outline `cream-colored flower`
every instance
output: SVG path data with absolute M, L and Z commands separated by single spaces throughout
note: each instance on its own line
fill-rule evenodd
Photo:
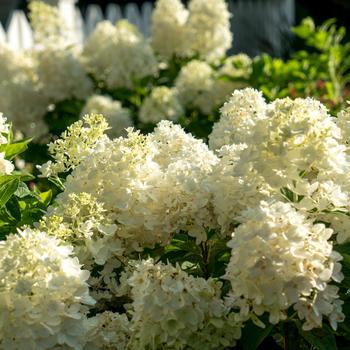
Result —
M 186 25 L 186 33 L 185 46 L 189 53 L 193 55 L 197 54 L 202 58 L 211 61 L 223 57 L 232 44 L 232 34 L 230 30 L 230 13 L 224 0 L 191 0 L 188 7 L 189 11 L 189 16 Z
M 27 229 L 16 234 L 8 236 L 6 241 L 0 242 L 0 347 L 4 349 L 18 349 L 23 350 L 50 349 L 59 345 L 74 349 L 82 349 L 85 342 L 83 320 L 86 314 L 88 305 L 93 305 L 94 301 L 89 295 L 87 281 L 90 272 L 81 269 L 78 259 L 72 257 L 72 247 L 68 245 L 62 245 L 59 241 L 43 232 Z
M 326 291 L 335 287 L 327 285 L 333 280 L 340 283 L 343 278 L 339 261 L 343 257 L 332 249 L 332 243 L 328 241 L 333 232 L 322 224 L 314 224 L 306 219 L 304 215 L 295 211 L 290 204 L 280 202 L 262 201 L 258 207 L 246 209 L 238 220 L 241 224 L 236 228 L 228 245 L 232 248 L 231 259 L 226 269 L 225 278 L 229 280 L 232 288 L 228 297 L 228 302 L 231 306 L 240 308 L 241 321 L 245 321 L 253 315 L 260 316 L 265 312 L 269 312 L 269 320 L 273 325 L 287 318 L 287 309 L 293 305 L 298 310 L 305 301 L 311 303 L 314 298 L 324 299 Z M 314 320 L 312 315 L 300 311 L 299 315 L 306 320 L 305 328 L 309 329 L 322 326 L 322 316 L 328 317 L 336 326 L 336 320 L 333 309 L 337 310 L 339 322 L 343 318 L 338 301 L 337 289 L 326 298 L 331 307 L 323 308 L 315 306 L 314 312 L 319 316 Z
M 230 348 L 235 345 L 235 340 L 241 337 L 241 326 L 234 318 L 234 314 L 230 314 L 228 309 L 220 297 L 222 284 L 212 279 L 207 280 L 189 275 L 178 267 L 160 263 L 156 264 L 151 260 L 135 262 L 135 270 L 128 280 L 131 290 L 131 297 L 133 301 L 131 307 L 132 318 L 130 324 L 132 335 L 130 344 L 132 349 L 144 349 L 149 347 L 167 349 L 221 349 Z
M 106 133 L 109 137 L 113 138 L 126 135 L 126 128 L 134 126 L 131 117 L 131 113 L 129 109 L 122 107 L 121 101 L 114 100 L 108 96 L 98 95 L 91 95 L 86 103 L 81 113 L 81 117 L 87 114 L 102 114 L 106 119 L 110 127 L 110 128 Z
M 188 16 L 188 12 L 183 5 L 180 0 L 157 0 L 155 8 L 152 14 L 152 25 L 151 29 L 152 33 L 151 40 L 151 44 L 156 53 L 163 59 L 167 61 L 174 55 L 183 56 L 185 49 L 185 27 Z
M 173 121 L 177 121 L 184 113 L 183 107 L 180 103 L 177 92 L 174 88 L 169 88 L 165 86 L 160 86 L 152 89 L 151 93 L 143 102 L 139 112 L 139 118 L 141 122 L 146 123 L 153 123 L 155 124 L 164 119 Z
M 208 63 L 197 60 L 193 60 L 182 67 L 177 78 L 176 79 L 175 84 L 181 104 L 187 108 L 198 108 L 203 114 L 210 114 L 215 106 L 217 105 L 215 86 L 215 72 Z
M 55 175 L 61 172 L 65 172 L 75 168 L 86 156 L 90 154 L 98 143 L 109 139 L 103 134 L 108 128 L 108 124 L 102 115 L 94 114 L 84 116 L 83 121 L 80 120 L 68 127 L 61 136 L 61 138 L 53 142 L 48 145 L 48 150 L 54 159 L 54 162 L 50 161 L 39 167 L 43 175 L 47 177 Z
M 92 74 L 96 80 L 105 84 L 109 89 L 122 88 L 132 88 L 135 81 L 157 73 L 157 62 L 151 48 L 137 28 L 126 21 L 120 21 L 114 26 L 108 21 L 103 21 L 98 24 L 95 30 L 85 44 L 82 56 L 83 61 L 88 72 Z

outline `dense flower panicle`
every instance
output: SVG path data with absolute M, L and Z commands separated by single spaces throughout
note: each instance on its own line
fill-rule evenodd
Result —
M 109 89 L 122 88 L 132 88 L 135 81 L 157 73 L 157 62 L 151 48 L 137 28 L 126 21 L 120 21 L 114 26 L 108 21 L 103 21 L 97 25 L 96 29 L 92 34 L 85 44 L 82 55 L 83 62 L 88 72 L 92 74 L 96 80 L 103 82 Z
M 293 305 L 299 312 L 300 317 L 306 320 L 305 330 L 322 326 L 322 316 L 328 317 L 335 329 L 336 323 L 342 321 L 344 317 L 338 300 L 337 287 L 327 285 L 333 280 L 339 283 L 343 278 L 339 261 L 343 257 L 332 249 L 332 243 L 328 241 L 333 232 L 322 224 L 314 224 L 306 219 L 304 215 L 295 211 L 290 204 L 279 202 L 271 202 L 262 201 L 258 207 L 250 208 L 243 212 L 239 220 L 241 225 L 236 228 L 228 245 L 232 249 L 231 258 L 226 270 L 225 278 L 229 280 L 232 288 L 228 297 L 228 303 L 233 307 L 239 308 L 242 322 L 246 320 L 253 314 L 260 316 L 265 312 L 269 312 L 269 320 L 273 325 L 287 317 L 286 310 Z M 312 304 L 316 297 L 320 299 L 320 305 Z M 304 311 L 307 303 L 310 307 L 309 312 Z
M 183 56 L 185 49 L 184 45 L 185 35 L 185 26 L 188 16 L 188 12 L 183 5 L 180 0 L 158 0 L 152 15 L 151 40 L 151 44 L 155 52 L 159 55 L 161 59 L 168 60 L 174 55 Z
M 347 179 L 350 172 L 350 164 L 346 145 L 342 142 L 340 129 L 321 103 L 309 98 L 292 100 L 288 98 L 277 100 L 269 104 L 265 102 L 260 93 L 252 89 L 247 89 L 240 91 L 235 91 L 231 98 L 221 109 L 222 116 L 220 121 L 214 125 L 213 131 L 209 138 L 209 143 L 212 149 L 216 149 L 221 158 L 219 167 L 210 181 L 214 190 L 214 207 L 221 223 L 228 227 L 230 214 L 233 221 L 240 207 L 233 205 L 224 207 L 221 198 L 230 195 L 240 201 L 243 193 L 247 193 L 245 204 L 254 196 L 254 186 L 256 190 L 256 199 L 263 199 L 260 195 L 272 196 L 277 199 L 291 201 L 296 209 L 305 212 L 310 219 L 323 221 L 327 216 L 327 221 L 339 236 L 338 241 L 345 241 L 349 236 L 345 233 L 349 223 L 338 212 L 348 212 L 349 202 L 349 188 Z M 225 154 L 230 153 L 229 157 L 223 157 L 219 147 L 232 144 L 223 148 Z M 342 232 L 337 231 L 340 226 Z M 247 188 L 247 184 L 253 184 Z
M 130 323 L 126 315 L 127 314 L 120 314 L 107 311 L 106 312 L 99 314 L 86 320 L 85 328 L 87 329 L 87 336 L 86 334 L 87 343 L 84 348 L 84 350 L 93 350 L 97 349 L 108 350 L 127 350 L 130 336 Z
M 107 142 L 108 138 L 103 134 L 108 128 L 108 124 L 102 115 L 96 114 L 91 114 L 84 117 L 82 122 L 81 120 L 69 126 L 65 132 L 61 136 L 61 138 L 49 144 L 49 152 L 54 159 L 54 162 L 49 161 L 40 167 L 42 174 L 47 177 L 56 175 L 62 172 L 66 172 L 75 168 L 88 155 L 93 152 L 95 146 L 100 142 Z
M 146 123 L 153 123 L 155 124 L 164 119 L 168 120 L 177 121 L 184 113 L 183 107 L 180 103 L 176 89 L 164 86 L 160 86 L 152 89 L 151 93 L 143 102 L 139 112 L 139 118 L 141 122 Z
M 35 62 L 38 82 L 41 94 L 47 98 L 52 104 L 63 100 L 72 98 L 83 99 L 90 95 L 92 91 L 92 84 L 73 49 L 69 48 L 57 48 L 57 46 L 50 45 L 42 49 L 34 51 L 33 55 Z
M 64 18 L 61 16 L 57 7 L 47 3 L 47 1 L 37 0 L 31 0 L 29 3 L 29 12 L 30 22 L 33 29 L 35 43 L 41 45 L 45 45 L 55 43 L 55 45 L 66 45 L 67 37 L 67 27 Z
M 63 241 L 72 244 L 75 254 L 84 265 L 86 267 L 90 267 L 93 262 L 102 265 L 113 256 L 123 256 L 123 242 L 118 237 L 117 233 L 118 229 L 113 220 L 108 214 L 101 203 L 98 203 L 94 197 L 86 193 L 73 194 L 73 193 L 69 195 L 68 200 L 60 206 L 53 206 L 49 207 L 48 211 L 40 223 L 40 228 L 49 234 Z
M 175 82 L 175 86 L 178 92 L 180 101 L 182 105 L 188 108 L 198 108 L 205 114 L 209 114 L 217 104 L 216 98 L 212 98 L 215 96 L 215 72 L 208 63 L 197 60 L 192 60 L 181 68 L 180 72 Z
M 263 177 L 255 173 L 247 173 L 242 176 L 237 175 L 235 171 L 235 163 L 239 160 L 240 154 L 245 146 L 241 144 L 237 145 L 223 146 L 217 153 L 219 161 L 211 173 L 204 182 L 212 196 L 211 201 L 217 224 L 220 229 L 222 235 L 227 236 L 231 234 L 235 226 L 238 222 L 238 218 L 243 211 L 251 207 L 256 207 L 261 200 L 272 198 L 276 196 L 273 189 L 265 182 Z
M 206 280 L 202 278 L 194 277 L 181 270 L 179 266 L 175 267 L 169 264 L 155 263 L 150 259 L 136 262 L 135 271 L 127 281 L 131 288 L 131 295 L 132 301 L 131 310 L 132 318 L 130 322 L 130 326 L 132 333 L 130 347 L 132 349 L 160 348 L 165 349 L 220 349 L 232 347 L 241 335 L 239 323 L 235 321 L 233 314 L 229 314 L 228 309 L 220 297 L 221 289 L 221 284 L 212 279 Z
M 127 252 L 133 251 L 152 246 L 157 243 L 164 245 L 168 243 L 173 233 L 182 229 L 188 231 L 200 241 L 206 239 L 206 228 L 211 227 L 214 222 L 209 201 L 210 193 L 201 185 L 217 161 L 216 157 L 201 140 L 197 140 L 177 126 L 168 121 L 162 121 L 151 135 L 145 136 L 129 129 L 128 138 L 119 138 L 105 143 L 101 142 L 90 154 L 86 156 L 67 178 L 65 191 L 58 196 L 58 205 L 62 205 L 67 200 L 70 193 L 88 192 L 95 197 L 115 219 L 120 229 L 117 234 L 127 242 Z
M 30 74 L 34 66 L 34 62 L 31 56 L 26 52 L 17 52 L 13 50 L 5 43 L 0 43 L 0 58 L 2 63 L 0 66 L 0 81 L 3 85 L 3 83 L 20 76 L 26 76 Z
M 31 54 L 15 52 L 5 45 L 0 45 L 0 59 L 2 63 L 0 66 L 0 109 L 9 119 L 13 124 L 15 130 L 19 130 L 25 132 L 26 136 L 38 136 L 46 132 L 47 128 L 43 121 L 43 117 L 46 112 L 49 102 L 47 98 L 41 94 L 37 81 L 38 79 L 36 72 L 36 64 Z
M 236 90 L 220 110 L 221 114 L 220 120 L 216 123 L 214 125 L 212 132 L 209 136 L 209 144 L 212 150 L 217 150 L 226 145 L 245 143 L 255 129 L 255 125 L 259 119 L 265 119 L 267 115 L 265 115 L 267 106 L 261 92 L 250 88 L 242 90 Z
M 68 245 L 62 245 L 59 241 L 43 232 L 26 229 L 18 234 L 8 236 L 6 241 L 0 242 L 0 347 L 6 349 L 50 349 L 57 345 L 65 346 L 70 349 L 81 349 L 84 342 L 84 328 L 83 323 L 88 305 L 93 305 L 94 301 L 89 295 L 87 281 L 90 272 L 81 269 L 78 259 L 71 257 L 72 247 Z
M 86 103 L 81 113 L 81 117 L 87 114 L 102 114 L 106 119 L 110 127 L 110 129 L 106 132 L 109 137 L 113 138 L 126 135 L 126 128 L 134 126 L 131 117 L 131 112 L 129 109 L 122 107 L 121 101 L 113 100 L 110 96 L 96 95 L 91 95 Z
M 189 53 L 193 55 L 197 54 L 202 58 L 211 61 L 223 57 L 232 44 L 232 34 L 230 30 L 230 13 L 224 0 L 191 0 L 188 7 L 189 11 L 189 16 L 186 25 L 186 40 L 185 46 Z

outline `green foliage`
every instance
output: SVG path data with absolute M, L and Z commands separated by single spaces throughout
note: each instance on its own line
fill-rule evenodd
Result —
M 311 18 L 305 18 L 301 24 L 292 29 L 296 36 L 304 41 L 305 45 L 305 49 L 293 53 L 291 57 L 285 61 L 278 58 L 273 58 L 266 54 L 264 54 L 256 58 L 253 63 L 253 71 L 250 81 L 250 85 L 263 91 L 264 95 L 270 100 L 287 96 L 296 97 L 300 97 L 311 96 L 319 99 L 335 112 L 343 105 L 347 92 L 346 87 L 349 81 L 350 55 L 350 43 L 342 43 L 346 32 L 344 27 L 337 28 L 334 19 L 330 19 L 317 28 Z

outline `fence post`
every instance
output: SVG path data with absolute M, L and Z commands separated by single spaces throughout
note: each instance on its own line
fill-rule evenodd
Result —
M 30 48 L 33 44 L 33 36 L 32 31 L 28 22 L 23 12 L 18 10 L 13 12 L 7 32 L 7 40 L 10 47 L 14 50 L 21 50 Z

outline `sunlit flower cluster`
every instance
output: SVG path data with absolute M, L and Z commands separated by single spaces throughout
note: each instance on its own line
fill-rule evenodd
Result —
M 5 45 L 1 43 L 0 48 L 0 59 L 2 63 L 0 66 L 0 109 L 9 119 L 13 124 L 15 130 L 20 130 L 25 131 L 27 136 L 37 136 L 46 132 L 47 128 L 43 120 L 45 114 L 49 103 L 48 99 L 40 93 L 40 89 L 37 83 L 36 64 L 32 56 L 28 53 L 15 52 Z
M 152 15 L 152 33 L 151 44 L 156 53 L 163 59 L 168 60 L 174 55 L 183 56 L 185 49 L 185 41 L 186 29 L 185 25 L 188 17 L 188 12 L 183 5 L 180 0 L 158 0 Z
M 75 52 L 70 48 L 58 48 L 52 45 L 46 47 L 32 52 L 36 67 L 36 72 L 40 93 L 51 103 L 55 103 L 61 101 L 75 98 L 78 99 L 84 99 L 92 93 L 92 84 L 81 64 Z
M 137 80 L 153 75 L 157 73 L 157 62 L 151 48 L 137 28 L 126 21 L 119 21 L 114 27 L 109 21 L 103 21 L 98 24 L 96 29 L 84 45 L 82 56 L 83 62 L 88 72 L 92 74 L 96 80 L 103 82 L 108 88 L 113 89 L 124 87 L 127 88 L 132 88 Z
M 152 18 L 152 46 L 162 59 L 168 60 L 173 56 L 197 56 L 209 61 L 223 57 L 232 44 L 232 34 L 230 30 L 230 14 L 224 0 L 190 0 L 187 10 L 182 4 L 180 0 L 158 0 Z
M 117 236 L 118 227 L 114 223 L 112 218 L 108 216 L 102 204 L 98 203 L 90 194 L 84 193 L 76 194 L 72 193 L 64 204 L 58 207 L 54 206 L 50 207 L 47 213 L 40 224 L 40 228 L 49 234 L 63 241 L 72 244 L 76 255 L 84 266 L 91 266 L 93 262 L 101 265 L 105 264 L 107 260 L 113 256 L 119 256 L 123 255 L 122 241 Z
M 128 281 L 131 287 L 131 296 L 133 300 L 131 307 L 131 327 L 132 333 L 131 344 L 133 349 L 145 349 L 149 347 L 168 349 L 221 349 L 235 346 L 235 340 L 240 338 L 240 324 L 236 322 L 220 297 L 221 289 L 221 284 L 212 279 L 207 280 L 194 277 L 181 270 L 179 266 L 175 267 L 160 263 L 156 264 L 151 260 L 137 262 L 134 272 Z
M 197 108 L 205 114 L 209 114 L 218 103 L 214 97 L 216 92 L 215 89 L 215 72 L 208 63 L 197 60 L 193 60 L 183 66 L 175 82 L 175 86 L 178 91 L 180 101 L 186 108 Z
M 133 126 L 130 110 L 123 107 L 120 101 L 114 100 L 108 96 L 98 95 L 91 95 L 87 101 L 81 113 L 81 117 L 87 114 L 102 114 L 106 119 L 110 127 L 111 128 L 107 131 L 107 135 L 112 138 L 126 135 L 126 129 Z
M 30 0 L 29 5 L 28 5 L 30 13 L 29 13 L 31 25 L 33 29 L 35 43 L 38 45 L 49 45 L 54 42 L 56 46 L 57 45 L 65 45 L 67 40 L 67 28 L 65 23 L 65 19 L 61 15 L 57 7 L 50 4 L 46 1 L 38 0 Z
M 190 53 L 197 54 L 209 60 L 211 60 L 223 57 L 232 44 L 232 34 L 230 30 L 230 13 L 224 0 L 191 0 L 188 7 L 189 9 L 189 14 L 186 33 L 186 47 Z
M 40 168 L 44 176 L 52 176 L 74 169 L 84 158 L 94 151 L 94 148 L 99 141 L 103 142 L 109 139 L 103 133 L 108 129 L 108 125 L 104 117 L 99 114 L 90 114 L 92 115 L 87 115 L 81 120 L 68 127 L 66 131 L 62 134 L 61 138 L 49 144 L 48 147 L 49 152 L 54 159 L 54 162 L 50 161 L 46 163 Z
M 232 248 L 231 259 L 226 269 L 225 277 L 230 281 L 232 289 L 228 297 L 230 306 L 239 308 L 241 320 L 244 321 L 250 317 L 250 313 L 260 316 L 265 312 L 269 312 L 269 320 L 273 325 L 287 318 L 286 311 L 292 304 L 306 320 L 304 329 L 310 329 L 322 326 L 322 315 L 329 318 L 334 329 L 337 327 L 337 323 L 343 320 L 344 316 L 339 309 L 339 297 L 336 288 L 330 296 L 327 291 L 332 290 L 333 286 L 329 287 L 328 283 L 332 280 L 339 282 L 343 279 L 340 262 L 342 256 L 332 250 L 332 244 L 328 241 L 333 232 L 322 224 L 313 224 L 307 220 L 305 216 L 295 211 L 290 204 L 279 202 L 268 202 L 262 201 L 259 206 L 245 210 L 239 219 L 241 225 L 236 228 L 228 245 Z M 320 305 L 314 304 L 314 298 L 319 298 Z
M 151 94 L 144 100 L 139 112 L 139 118 L 141 122 L 146 123 L 153 123 L 155 124 L 162 120 L 168 120 L 177 121 L 184 113 L 183 107 L 180 103 L 177 92 L 174 88 L 169 88 L 165 86 L 160 86 L 152 89 Z
M 94 301 L 89 295 L 87 281 L 90 272 L 81 269 L 78 259 L 72 256 L 73 248 L 68 245 L 61 245 L 59 241 L 43 232 L 27 229 L 16 234 L 8 236 L 7 240 L 0 243 L 0 347 L 4 349 L 51 349 L 56 345 L 60 345 L 75 349 L 81 349 L 84 342 L 84 320 L 88 305 L 93 305 Z
M 116 222 L 120 225 L 118 235 L 127 241 L 127 247 L 129 251 L 138 250 L 157 243 L 164 245 L 168 243 L 174 233 L 182 229 L 187 231 L 200 241 L 206 239 L 205 229 L 212 226 L 214 221 L 210 211 L 209 201 L 210 193 L 201 185 L 205 178 L 210 172 L 217 161 L 216 157 L 201 140 L 197 140 L 177 126 L 167 121 L 162 121 L 151 135 L 146 136 L 128 129 L 128 138 L 119 138 L 112 141 L 99 142 L 94 149 L 75 138 L 72 146 L 80 152 L 76 152 L 67 161 L 66 156 L 66 146 L 59 146 L 58 163 L 50 163 L 43 166 L 44 173 L 48 173 L 47 168 L 52 174 L 52 169 L 75 168 L 65 183 L 66 191 L 58 196 L 58 205 L 63 205 L 68 199 L 69 194 L 85 192 L 89 193 L 102 203 L 107 211 L 114 215 Z M 78 156 L 84 149 L 84 158 Z M 76 166 L 78 158 L 81 164 Z M 60 154 L 64 156 L 62 162 Z

